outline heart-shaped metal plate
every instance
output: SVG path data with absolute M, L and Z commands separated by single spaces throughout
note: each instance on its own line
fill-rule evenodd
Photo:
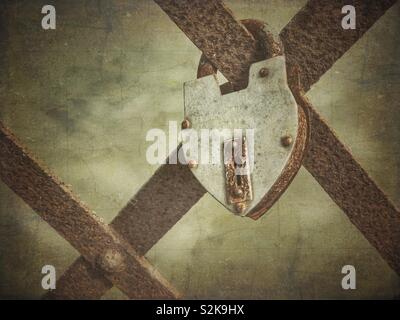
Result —
M 298 132 L 298 108 L 295 100 L 287 84 L 284 56 L 278 56 L 273 58 L 253 64 L 250 69 L 248 87 L 243 90 L 223 95 L 214 75 L 209 76 L 185 83 L 184 90 L 185 117 L 190 123 L 192 129 L 198 132 L 198 145 L 201 145 L 201 129 L 217 130 L 230 129 L 233 133 L 235 129 L 242 129 L 244 134 L 249 129 L 253 130 L 254 140 L 247 138 L 251 161 L 254 165 L 250 171 L 252 195 L 252 201 L 247 201 L 245 207 L 240 210 L 241 215 L 245 215 L 257 206 L 281 175 L 292 155 Z M 201 159 L 197 159 L 198 165 L 192 168 L 193 173 L 207 191 L 232 212 L 238 212 L 237 208 L 233 202 L 229 200 L 229 192 L 227 192 L 227 184 L 226 167 L 224 163 L 223 145 L 221 146 L 219 156 L 221 160 L 217 163 L 205 163 Z

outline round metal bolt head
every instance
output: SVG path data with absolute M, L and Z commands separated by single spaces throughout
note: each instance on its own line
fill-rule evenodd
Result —
M 244 202 L 239 202 L 241 203 L 236 203 L 234 207 L 235 207 L 235 211 L 240 214 L 241 214 L 245 211 L 247 206 L 246 205 Z
M 259 72 L 260 77 L 264 77 L 263 78 L 268 76 L 269 74 L 269 70 L 266 68 L 261 68 Z
M 187 129 L 191 127 L 190 121 L 187 119 L 183 120 L 183 121 L 181 125 L 182 130 L 183 129 Z
M 99 267 L 103 270 L 108 273 L 116 273 L 124 271 L 126 266 L 125 263 L 123 255 L 118 250 L 114 249 L 107 249 L 100 257 L 99 255 L 98 263 Z
M 188 163 L 188 165 L 190 169 L 195 169 L 199 166 L 198 165 L 197 161 L 193 160 L 190 160 Z
M 284 147 L 288 147 L 293 144 L 293 139 L 291 135 L 287 135 L 281 138 L 281 142 Z

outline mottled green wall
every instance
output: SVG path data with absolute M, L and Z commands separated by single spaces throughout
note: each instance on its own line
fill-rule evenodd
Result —
M 3 55 L 0 92 L 0 119 L 86 203 L 108 222 L 112 219 L 157 168 L 146 163 L 146 130 L 156 127 L 166 129 L 169 120 L 181 120 L 183 116 L 182 82 L 194 79 L 200 52 L 152 1 L 119 0 L 111 1 L 52 1 L 57 10 L 57 31 L 41 30 L 41 8 L 47 1 L 12 1 L 3 13 L 9 45 Z M 189 298 L 391 298 L 400 296 L 400 280 L 305 169 L 301 169 L 297 177 L 281 199 L 266 216 L 256 222 L 234 216 L 207 194 L 148 254 L 147 258 Z M 400 122 L 399 3 L 388 11 L 373 27 L 308 93 L 308 97 L 352 151 L 355 157 L 396 204 L 400 206 Z M 42 294 L 40 269 L 45 264 L 55 265 L 59 277 L 79 254 L 0 181 L 0 297 L 39 298 Z M 304 4 L 306 0 L 278 1 L 225 1 L 238 18 L 257 18 L 268 22 L 278 32 Z M 355 265 L 357 272 L 357 291 L 341 290 L 341 267 L 346 264 Z M 125 298 L 119 290 L 113 289 L 104 298 Z

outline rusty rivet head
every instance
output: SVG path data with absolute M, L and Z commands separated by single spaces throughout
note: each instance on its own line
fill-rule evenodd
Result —
M 234 208 L 235 206 L 235 211 L 240 214 L 241 214 L 245 211 L 247 206 L 246 205 L 244 202 L 238 202 L 240 203 L 235 203 Z
M 260 77 L 264 77 L 263 78 L 268 76 L 269 75 L 269 71 L 268 69 L 264 67 L 265 68 L 261 68 L 259 72 Z
M 181 128 L 183 129 L 187 129 L 191 127 L 191 123 L 190 122 L 188 119 L 186 119 L 182 121 Z
M 190 169 L 195 169 L 199 166 L 198 165 L 197 161 L 193 160 L 190 160 L 188 163 L 188 165 Z
M 286 135 L 281 138 L 281 142 L 284 147 L 288 147 L 293 144 L 293 139 L 291 135 Z
M 108 273 L 118 273 L 124 271 L 126 266 L 125 264 L 125 260 L 123 254 L 119 251 L 115 249 L 107 249 L 104 253 L 100 255 L 97 261 L 98 266 L 103 270 Z

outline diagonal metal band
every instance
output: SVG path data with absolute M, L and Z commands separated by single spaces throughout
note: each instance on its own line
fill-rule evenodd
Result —
M 93 269 L 95 265 L 103 268 L 103 275 L 117 286 L 131 298 L 143 298 L 151 296 L 162 298 L 175 298 L 180 297 L 173 288 L 143 257 L 138 255 L 131 246 L 126 243 L 114 230 L 105 224 L 92 212 L 84 205 L 59 181 L 42 167 L 16 140 L 14 136 L 0 123 L 0 176 L 3 181 L 76 249 L 80 252 Z
M 380 251 L 382 255 L 395 270 L 399 270 L 399 260 L 396 252 L 400 243 L 400 238 L 398 234 L 398 224 L 394 227 L 389 227 L 393 222 L 398 221 L 400 213 L 350 154 L 343 148 L 338 149 L 338 145 L 342 145 L 336 136 L 332 134 L 330 139 L 318 139 L 317 133 L 312 131 L 325 127 L 330 130 L 325 134 L 334 132 L 323 121 L 314 109 L 310 109 L 312 117 L 311 128 L 311 137 L 309 149 L 315 154 L 307 153 L 304 160 L 309 170 L 330 196 L 342 209 L 370 242 Z M 300 76 L 299 81 L 299 87 L 308 90 L 365 32 L 396 2 L 395 0 L 373 1 L 352 1 L 357 13 L 357 25 L 355 30 L 343 30 L 341 26 L 342 15 L 341 8 L 350 2 L 346 1 L 330 1 L 310 0 L 281 32 L 281 39 L 284 45 L 289 70 L 296 68 Z M 190 15 L 182 16 L 182 22 L 176 16 L 172 18 L 189 37 L 202 37 L 207 39 L 208 34 L 191 34 L 191 28 L 185 28 L 187 25 L 185 19 L 190 18 L 196 13 L 191 11 Z M 367 228 L 363 216 L 374 213 L 374 219 L 379 220 L 380 229 L 377 233 L 373 228 Z M 354 183 L 343 184 L 336 178 L 346 175 L 351 178 L 353 174 L 358 174 L 360 181 L 368 181 L 368 183 Z M 358 214 L 361 206 L 356 204 L 361 199 L 373 199 L 377 202 L 367 202 L 363 208 L 369 205 L 369 210 L 362 214 Z M 175 12 L 170 7 L 165 11 L 166 6 L 174 7 L 175 1 L 167 1 L 157 0 L 166 13 Z M 212 62 L 218 56 L 218 52 L 211 55 L 203 54 Z M 330 161 L 322 162 L 327 153 L 329 158 L 339 158 L 337 162 Z M 211 14 L 211 7 L 202 9 L 202 16 L 206 13 Z M 226 30 L 227 38 L 231 38 L 230 30 Z M 246 50 L 255 50 L 253 45 Z M 229 20 L 231 14 L 224 19 Z M 202 42 L 199 38 L 194 42 Z M 219 21 L 224 20 L 219 16 Z M 230 62 L 225 60 L 225 65 Z M 323 143 L 323 148 L 318 144 Z M 242 64 L 250 63 L 247 61 Z
M 303 104 L 309 115 L 311 131 L 308 148 L 303 164 L 334 201 L 395 271 L 400 275 L 400 212 L 370 177 L 336 136 L 334 132 L 307 100 L 303 100 Z M 300 78 L 288 80 L 298 82 L 299 87 L 306 91 L 358 40 L 396 1 L 392 0 L 378 1 L 319 1 L 311 0 L 291 21 L 281 32 L 281 38 L 284 45 L 289 69 L 295 69 Z M 355 6 L 357 14 L 357 25 L 355 30 L 343 30 L 340 22 L 342 17 L 341 8 L 347 4 L 351 4 Z
M 305 103 L 310 115 L 311 136 L 307 154 L 303 162 L 305 167 L 341 209 L 345 212 L 352 223 L 361 231 L 364 236 L 378 251 L 391 267 L 400 275 L 400 212 L 356 161 L 348 150 L 339 140 L 333 131 L 309 103 Z
M 111 222 L 111 226 L 128 242 L 135 248 L 139 255 L 143 255 L 165 235 L 181 218 L 206 192 L 187 167 L 181 164 L 173 165 L 166 164 L 161 166 L 150 179 L 121 211 L 115 219 Z M 93 271 L 92 266 L 86 262 L 84 258 L 79 257 L 58 281 L 56 290 L 49 293 L 45 298 L 54 299 L 99 299 L 108 289 L 112 288 L 112 283 Z
M 339 58 L 392 6 L 395 1 L 355 1 L 359 19 L 359 30 L 356 36 L 348 34 L 340 43 L 335 43 L 335 54 L 329 55 L 332 44 L 325 46 L 324 42 L 339 22 L 338 17 L 338 9 L 342 5 L 342 1 L 336 1 L 332 4 L 336 6 L 335 17 L 332 21 L 330 17 L 332 13 L 331 1 L 310 1 L 292 20 L 281 33 L 282 40 L 285 44 L 286 54 L 290 56 L 289 60 L 292 65 L 296 65 L 303 71 L 311 70 L 312 77 L 302 74 L 301 80 L 303 87 L 307 88 L 321 77 L 330 67 Z M 316 177 L 318 181 L 331 197 L 346 213 L 354 224 L 360 228 L 364 235 L 374 245 L 393 268 L 398 271 L 399 262 L 395 254 L 399 241 L 396 230 L 383 227 L 378 233 L 372 228 L 363 228 L 365 215 L 360 213 L 360 207 L 353 204 L 358 200 L 353 198 L 354 194 L 367 196 L 379 194 L 379 202 L 371 208 L 376 220 L 380 221 L 379 225 L 384 226 L 397 220 L 399 213 L 360 166 L 343 147 L 336 150 L 337 144 L 342 145 L 333 134 L 331 139 L 323 139 L 324 143 L 331 143 L 325 149 L 325 158 L 335 154 L 344 160 L 350 158 L 351 166 L 347 166 L 346 162 L 340 160 L 332 167 L 324 168 L 324 173 L 316 161 L 323 158 L 319 153 L 318 146 L 322 141 L 315 136 L 310 144 L 310 150 L 315 150 L 314 155 L 310 153 L 304 163 L 308 170 Z M 74 287 L 86 292 L 85 298 L 97 298 L 104 294 L 111 286 L 102 285 L 104 278 L 95 278 L 91 276 L 90 269 L 85 267 L 85 259 L 79 258 L 61 278 L 57 289 L 58 297 L 71 298 L 76 296 L 69 290 L 73 281 Z M 295 37 L 296 33 L 302 34 L 315 33 L 315 25 L 314 21 L 319 21 L 318 34 L 310 40 L 314 49 L 310 59 L 306 58 L 308 49 L 299 42 L 293 42 L 292 46 L 289 37 Z M 367 183 L 363 185 L 342 185 L 338 188 L 336 171 L 340 170 L 341 175 L 350 175 L 356 168 L 358 173 Z M 165 165 L 159 170 L 164 172 L 157 177 L 152 177 L 139 193 L 143 193 L 141 197 L 146 198 L 145 193 L 153 194 L 151 186 L 154 182 L 163 183 L 163 174 L 169 179 L 168 171 L 174 170 L 174 166 Z M 157 201 L 163 205 L 176 205 L 176 198 L 178 194 L 172 191 L 166 190 L 163 194 L 157 196 Z M 183 216 L 204 193 L 204 189 L 197 194 L 198 199 L 181 199 L 180 205 L 185 209 L 179 213 Z M 199 183 L 192 176 L 184 184 L 186 190 L 201 190 Z M 313 118 L 312 123 L 315 128 L 329 128 L 313 110 Z M 207 33 L 203 34 L 191 34 L 192 41 L 197 43 L 206 42 Z M 153 200 L 143 204 L 142 209 L 145 213 L 148 208 L 153 206 Z M 180 26 L 186 34 L 191 31 L 184 28 L 176 15 L 175 20 Z M 158 0 L 158 4 L 173 5 L 173 1 L 165 1 Z M 122 225 L 126 219 L 126 226 L 130 225 L 128 219 L 122 217 L 118 219 Z M 225 15 L 222 10 L 219 19 L 224 19 Z M 331 135 L 330 128 L 329 132 L 325 132 L 320 136 Z M 220 69 L 227 78 L 231 79 L 221 67 Z M 209 59 L 213 62 L 213 55 L 206 54 Z M 136 238 L 140 238 L 140 233 L 138 229 Z M 230 12 L 227 18 L 230 21 L 232 16 Z M 195 42 L 194 37 L 203 37 Z M 154 238 L 162 238 L 163 233 Z M 347 193 L 349 198 L 343 202 Z M 204 1 L 204 6 L 211 1 Z M 251 50 L 251 45 L 244 51 Z M 231 31 L 226 29 L 226 35 Z M 387 244 L 386 239 L 392 239 Z M 78 276 L 80 269 L 82 277 Z M 222 42 L 231 37 L 227 36 Z M 155 218 L 155 225 L 159 224 Z M 354 191 L 348 190 L 355 187 Z M 297 55 L 304 58 L 296 58 Z M 250 64 L 247 60 L 244 64 Z M 159 230 L 167 230 L 165 227 Z
M 295 16 L 285 28 L 280 33 L 283 44 L 284 42 L 286 60 L 289 68 L 295 66 L 299 69 L 301 85 L 307 92 L 310 89 L 311 85 L 317 82 L 321 76 L 327 72 L 338 59 L 387 11 L 398 0 L 333 0 L 310 0 Z M 341 23 L 343 16 L 341 9 L 346 5 L 354 5 L 356 12 L 356 29 L 351 29 L 343 30 Z
M 225 7 L 222 1 L 210 0 L 154 0 L 169 16 L 188 37 L 203 53 L 224 75 L 232 84 L 234 89 L 238 90 L 247 87 L 249 68 L 252 63 L 261 60 L 260 53 L 256 42 L 253 37 L 242 24 L 235 19 L 229 9 Z

